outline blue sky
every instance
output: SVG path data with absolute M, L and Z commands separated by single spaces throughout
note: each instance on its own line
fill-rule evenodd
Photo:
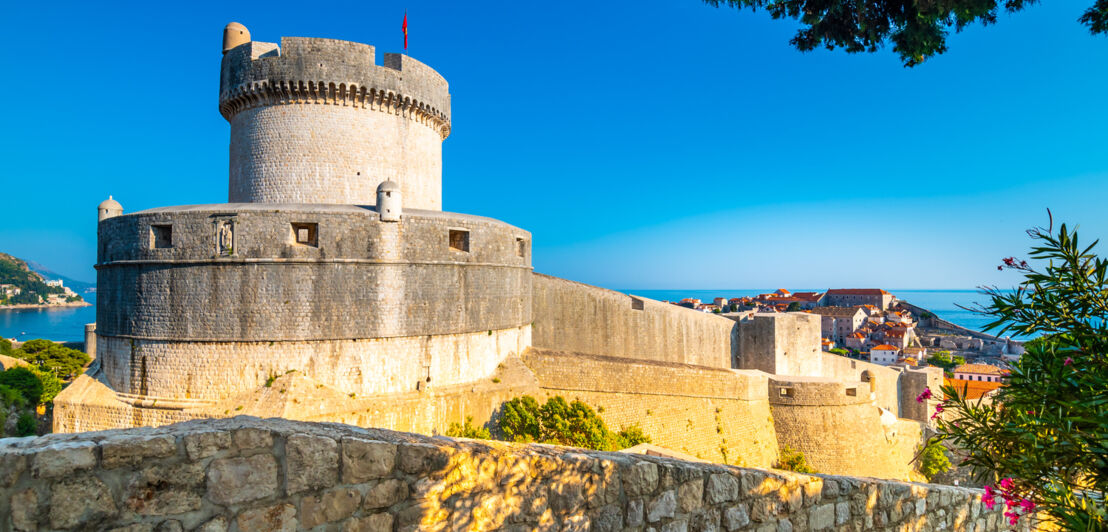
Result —
M 1012 273 L 995 271 L 1001 257 L 1021 254 L 1030 244 L 1022 230 L 1044 222 L 1047 206 L 1059 219 L 1081 224 L 1085 238 L 1108 236 L 1108 107 L 1106 102 L 1108 38 L 1092 36 L 1075 20 L 1092 1 L 1050 1 L 951 37 L 948 53 L 912 70 L 903 68 L 894 54 L 799 53 L 788 45 L 795 23 L 771 20 L 767 14 L 708 7 L 696 0 L 543 3 L 391 2 L 328 4 L 145 3 L 111 7 L 85 2 L 15 3 L 0 24 L 0 61 L 10 92 L 0 135 L 4 169 L 0 250 L 37 261 L 74 278 L 94 278 L 96 205 L 111 193 L 129 211 L 167 205 L 226 202 L 228 125 L 217 112 L 221 30 L 232 19 L 247 25 L 256 40 L 275 42 L 283 35 L 330 37 L 374 44 L 380 53 L 402 51 L 402 13 L 409 15 L 410 54 L 437 69 L 451 83 L 453 132 L 444 145 L 444 203 L 446 210 L 496 217 L 533 232 L 535 270 L 611 288 L 729 288 L 863 286 L 894 288 L 959 288 L 1016 282 Z

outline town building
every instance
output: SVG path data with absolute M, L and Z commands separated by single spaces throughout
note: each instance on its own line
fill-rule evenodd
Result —
M 808 311 L 821 316 L 822 332 L 823 337 L 831 339 L 841 344 L 845 342 L 845 338 L 859 329 L 865 321 L 866 317 L 864 312 L 858 307 L 818 307 Z
M 888 365 L 898 362 L 900 350 L 896 347 L 891 345 L 883 344 L 872 348 L 869 353 L 869 360 L 871 363 L 883 365 Z
M 840 306 L 873 305 L 883 310 L 889 309 L 896 299 L 892 294 L 882 289 L 831 289 L 827 291 L 822 303 L 827 306 Z
M 985 364 L 963 364 L 953 369 L 952 373 L 955 379 L 983 382 L 1002 382 L 1007 372 L 998 367 Z

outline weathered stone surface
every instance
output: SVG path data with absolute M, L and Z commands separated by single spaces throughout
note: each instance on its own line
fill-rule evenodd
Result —
M 121 438 L 109 439 L 101 442 L 101 453 L 102 467 L 106 469 L 127 466 L 133 467 L 147 458 L 158 458 L 171 456 L 177 453 L 176 437 L 167 435 L 139 438 Z
M 603 507 L 596 511 L 592 519 L 592 529 L 596 532 L 617 532 L 623 529 L 623 512 L 619 506 L 612 504 Z
M 146 523 L 135 523 L 129 525 L 110 529 L 108 532 L 154 532 L 154 528 L 152 524 Z
M 218 459 L 212 462 L 208 469 L 207 480 L 208 497 L 216 504 L 232 504 L 251 501 L 275 495 L 278 487 L 278 470 L 276 461 L 272 455 L 260 454 L 245 458 Z
M 368 516 L 353 518 L 346 521 L 343 525 L 342 532 L 392 532 L 394 519 L 392 515 L 387 513 L 379 513 Z
M 588 532 L 591 528 L 591 521 L 587 515 L 577 514 L 566 518 L 562 523 L 561 531 L 566 532 Z
M 179 520 L 169 519 L 157 525 L 156 532 L 184 532 L 184 528 L 182 523 Z
M 645 495 L 653 493 L 657 486 L 659 477 L 657 464 L 646 462 L 639 462 L 631 465 L 624 477 L 624 490 L 630 495 Z
M 237 430 L 233 432 L 232 437 L 233 442 L 236 447 L 241 450 L 247 450 L 272 447 L 273 443 L 273 438 L 272 433 L 268 430 L 250 427 Z
M 709 504 L 717 504 L 738 499 L 739 484 L 738 480 L 732 475 L 721 473 L 709 475 L 705 496 L 705 501 Z
M 214 455 L 220 451 L 231 447 L 231 434 L 225 431 L 201 431 L 185 435 L 184 440 L 185 448 L 189 458 L 192 460 L 197 460 Z
M 835 521 L 835 525 L 841 525 L 848 522 L 851 514 L 850 509 L 850 504 L 846 502 L 840 502 L 835 504 L 835 512 L 836 516 Z
M 810 530 L 815 531 L 831 528 L 835 525 L 835 520 L 836 516 L 835 509 L 835 504 L 828 503 L 813 507 L 809 510 L 808 517 L 808 525 Z
M 643 525 L 644 521 L 644 503 L 642 499 L 633 499 L 628 502 L 627 507 L 627 516 L 626 523 L 628 527 L 638 527 Z
M 777 523 L 777 532 L 793 532 L 793 527 L 792 523 L 788 518 L 782 519 Z
M 407 498 L 409 489 L 406 483 L 397 479 L 385 479 L 376 483 L 366 492 L 363 507 L 367 509 L 373 509 L 389 507 Z
M 440 471 L 449 463 L 449 451 L 441 447 L 425 444 L 410 444 L 398 447 L 397 456 L 397 467 L 406 474 L 427 474 Z
M 321 524 L 339 521 L 352 515 L 358 508 L 362 495 L 355 489 L 339 488 L 325 493 L 321 496 L 306 496 L 302 498 L 300 509 L 300 521 L 303 527 L 311 528 Z
M 227 532 L 229 525 L 228 520 L 222 516 L 218 516 L 205 522 L 198 527 L 194 532 Z
M 245 530 L 293 532 L 297 530 L 298 524 L 296 517 L 296 508 L 291 504 L 288 503 L 241 511 L 236 520 L 239 530 Z
M 27 469 L 27 458 L 24 454 L 17 452 L 0 452 L 0 486 L 9 487 L 15 484 L 19 477 Z
M 342 439 L 342 479 L 344 483 L 351 484 L 384 477 L 390 474 L 395 466 L 397 451 L 396 444 L 348 437 Z
M 147 486 L 131 492 L 125 503 L 130 510 L 141 515 L 151 515 L 160 516 L 180 514 L 200 509 L 202 503 L 200 495 L 192 490 L 171 488 L 165 489 L 159 489 L 160 486 Z
M 55 478 L 68 475 L 76 471 L 90 469 L 96 466 L 97 460 L 96 453 L 97 447 L 95 442 L 81 441 L 57 443 L 41 450 L 34 456 L 32 468 L 35 478 Z
M 292 494 L 311 489 L 325 488 L 335 485 L 338 481 L 339 459 L 339 446 L 335 440 L 327 437 L 302 434 L 294 434 L 288 437 L 286 444 L 287 480 L 287 492 Z
M 746 526 L 750 523 L 749 513 L 745 504 L 729 507 L 724 514 L 723 519 L 723 524 L 728 531 L 734 531 Z
M 650 501 L 646 508 L 646 517 L 648 522 L 653 523 L 657 522 L 663 518 L 673 518 L 677 507 L 677 500 L 675 490 L 667 490 Z
M 49 516 L 51 526 L 55 528 L 70 528 L 87 525 L 117 514 L 118 510 L 109 489 L 104 483 L 94 476 L 83 475 L 67 478 L 56 483 L 51 489 Z
M 662 532 L 687 532 L 688 528 L 688 521 L 685 519 L 675 519 L 675 520 L 662 526 L 660 530 Z
M 698 478 L 681 484 L 678 488 L 677 493 L 679 506 L 682 513 L 689 513 L 701 507 L 703 496 L 704 481 Z
M 27 489 L 12 496 L 10 503 L 11 519 L 11 525 L 15 530 L 26 531 L 36 530 L 39 528 L 37 524 L 40 516 L 40 511 L 38 497 L 33 489 Z

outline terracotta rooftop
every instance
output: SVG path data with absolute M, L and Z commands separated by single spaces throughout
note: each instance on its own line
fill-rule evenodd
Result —
M 964 389 L 967 399 L 977 399 L 981 397 L 985 394 L 1001 387 L 1002 383 L 998 382 L 980 381 L 974 381 L 959 379 L 944 378 L 944 384 L 952 385 L 960 394 Z
M 861 311 L 859 307 L 818 307 L 812 310 L 813 313 L 825 316 L 850 317 Z
M 826 292 L 830 295 L 868 295 L 872 296 L 881 295 L 890 295 L 890 293 L 881 289 L 830 289 Z
M 883 345 L 879 345 L 872 348 L 871 351 L 877 350 L 886 351 L 898 351 L 899 349 L 893 346 L 886 344 L 881 344 Z
M 964 364 L 954 368 L 951 373 L 965 373 L 989 375 L 1001 375 L 1006 373 L 999 368 L 995 366 L 984 364 Z

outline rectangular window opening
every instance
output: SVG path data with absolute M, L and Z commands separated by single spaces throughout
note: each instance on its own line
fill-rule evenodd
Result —
M 780 395 L 783 397 L 793 397 L 793 388 L 789 388 L 783 387 L 781 388 L 780 389 Z
M 641 298 L 631 297 L 631 306 L 632 310 L 644 310 L 644 302 Z
M 847 396 L 857 396 L 857 388 L 848 388 L 845 390 Z
M 151 225 L 151 248 L 157 249 L 168 248 L 172 248 L 172 225 Z
M 526 240 L 522 238 L 516 238 L 517 250 L 517 255 L 520 257 L 526 257 L 526 248 L 527 250 Z
M 465 252 L 469 252 L 469 231 L 465 230 L 459 230 L 451 229 L 449 232 L 449 246 L 451 250 Z
M 318 224 L 314 223 L 292 223 L 291 227 L 293 235 L 293 239 L 296 244 L 318 247 Z

